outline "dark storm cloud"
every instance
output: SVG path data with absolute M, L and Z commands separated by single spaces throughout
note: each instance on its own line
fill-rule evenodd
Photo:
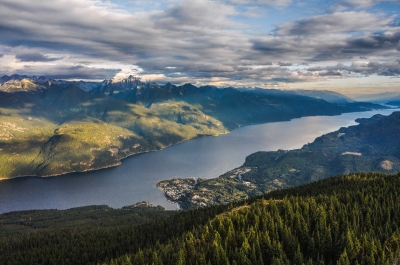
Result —
M 398 32 L 382 33 L 373 33 L 368 36 L 360 37 L 356 37 L 349 39 L 347 43 L 348 49 L 353 49 L 358 50 L 361 52 L 367 52 L 371 50 L 391 50 L 396 49 L 397 44 L 400 40 L 400 29 Z
M 393 57 L 398 56 L 398 51 L 400 47 L 400 28 L 391 26 L 392 18 L 381 18 L 375 15 L 363 11 L 361 12 L 342 12 L 309 18 L 291 23 L 285 23 L 278 26 L 272 35 L 253 39 L 253 49 L 258 52 L 257 58 L 275 58 L 278 60 L 285 58 L 289 61 L 294 61 L 303 60 L 310 63 L 315 62 L 328 62 L 353 61 L 359 58 L 381 58 L 385 61 L 391 56 Z M 340 75 L 336 72 L 326 71 L 323 75 Z M 379 71 L 375 73 L 385 75 L 389 72 Z
M 37 52 L 33 52 L 35 53 L 28 53 L 16 54 L 16 58 L 20 60 L 22 62 L 46 62 L 55 61 L 60 59 L 62 58 L 50 58 L 41 54 Z
M 284 23 L 278 26 L 274 34 L 279 36 L 284 35 L 313 35 L 330 34 L 348 32 L 357 32 L 366 30 L 370 30 L 375 27 L 381 28 L 382 26 L 391 22 L 391 19 L 381 19 L 370 13 L 363 11 L 359 12 L 342 12 L 312 17 L 289 23 Z

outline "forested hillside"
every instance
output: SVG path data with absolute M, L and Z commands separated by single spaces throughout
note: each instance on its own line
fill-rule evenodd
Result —
M 337 131 L 326 134 L 316 138 L 314 142 L 305 145 L 300 149 L 256 152 L 248 156 L 242 166 L 213 179 L 200 179 L 196 182 L 192 179 L 175 179 L 162 181 L 157 185 L 162 188 L 169 199 L 179 203 L 184 209 L 222 203 L 227 203 L 263 194 L 271 190 L 304 184 L 334 175 L 361 172 L 374 172 L 395 173 L 400 172 L 400 112 L 395 112 L 388 116 L 376 115 L 368 119 L 358 119 L 359 124 L 345 128 L 341 128 Z
M 137 226 L 98 227 L 92 229 L 62 228 L 6 237 L 0 240 L 0 264 L 176 264 L 397 264 L 400 260 L 400 193 L 400 175 L 387 175 L 380 173 L 359 173 L 351 175 L 334 177 L 299 187 L 275 191 L 264 196 L 233 204 L 216 206 L 184 212 L 179 212 L 173 216 Z
M 7 236 L 14 236 L 26 233 L 54 229 L 75 228 L 79 231 L 101 227 L 101 228 L 128 225 L 132 225 L 144 223 L 157 219 L 170 216 L 176 213 L 175 211 L 166 211 L 162 206 L 153 206 L 146 202 L 141 202 L 133 205 L 123 207 L 120 209 L 115 209 L 105 205 L 99 205 L 85 206 L 62 210 L 53 209 L 43 210 L 31 210 L 17 211 L 0 214 L 0 238 Z

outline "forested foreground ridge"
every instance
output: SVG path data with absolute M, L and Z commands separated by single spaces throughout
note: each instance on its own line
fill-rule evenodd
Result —
M 273 191 L 263 196 L 227 205 L 221 205 L 181 212 L 173 216 L 137 226 L 97 227 L 93 229 L 62 228 L 6 237 L 0 240 L 0 264 L 176 264 L 345 264 L 400 264 L 400 174 L 388 175 L 381 173 L 358 173 L 328 178 L 317 182 L 294 188 Z
M 190 84 L 179 86 L 168 84 L 161 86 L 154 83 L 144 83 L 132 77 L 119 82 L 107 81 L 100 83 L 70 82 L 39 77 L 31 77 L 14 75 L 0 77 L 0 179 L 4 179 L 22 176 L 51 176 L 74 172 L 93 170 L 118 165 L 123 158 L 134 154 L 157 150 L 196 137 L 219 135 L 244 125 L 266 122 L 288 120 L 299 117 L 317 115 L 336 115 L 346 112 L 363 111 L 385 107 L 376 104 L 344 102 L 336 94 L 335 99 L 343 103 L 331 103 L 323 100 L 291 93 L 266 93 L 260 90 L 248 91 L 241 91 L 231 88 L 220 89 L 212 86 L 196 87 Z
M 376 115 L 368 119 L 357 119 L 358 125 L 341 128 L 337 131 L 326 134 L 316 138 L 314 142 L 305 145 L 300 149 L 286 151 L 282 150 L 266 152 L 257 152 L 247 156 L 243 166 L 230 171 L 217 178 L 211 179 L 175 179 L 162 181 L 157 184 L 164 190 L 168 199 L 179 203 L 181 207 L 185 209 L 235 201 L 263 194 L 271 190 L 300 185 L 335 175 L 362 172 L 374 172 L 395 173 L 400 172 L 400 112 L 393 112 L 390 116 Z
M 148 202 L 141 202 L 133 205 L 125 206 L 119 209 L 115 209 L 105 205 L 96 205 L 77 207 L 64 210 L 51 209 L 41 210 L 31 210 L 17 211 L 0 214 L 0 238 L 13 235 L 14 236 L 31 232 L 35 232 L 45 230 L 69 228 L 75 228 L 80 231 L 90 229 L 94 229 L 98 227 L 112 227 L 126 225 L 132 225 L 145 223 L 153 220 L 170 216 L 176 213 L 176 211 L 168 211 L 164 208 L 160 206 L 153 206 Z

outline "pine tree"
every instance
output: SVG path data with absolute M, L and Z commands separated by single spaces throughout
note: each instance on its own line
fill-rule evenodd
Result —
M 345 248 L 344 250 L 340 256 L 338 262 L 337 260 L 337 265 L 349 265 L 351 264 L 347 254 L 347 252 Z

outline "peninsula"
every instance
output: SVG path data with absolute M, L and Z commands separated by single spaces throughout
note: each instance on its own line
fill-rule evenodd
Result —
M 282 150 L 266 152 L 257 152 L 248 156 L 242 166 L 213 179 L 175 179 L 162 181 L 157 184 L 164 192 L 166 197 L 171 201 L 178 203 L 182 209 L 187 209 L 218 204 L 224 204 L 264 194 L 277 189 L 301 185 L 312 182 L 335 175 L 362 172 L 373 172 L 396 173 L 400 171 L 400 112 L 395 112 L 388 116 L 376 115 L 368 119 L 357 119 L 358 125 L 342 128 L 337 131 L 320 136 L 314 142 L 304 145 L 301 149 L 291 150 Z

